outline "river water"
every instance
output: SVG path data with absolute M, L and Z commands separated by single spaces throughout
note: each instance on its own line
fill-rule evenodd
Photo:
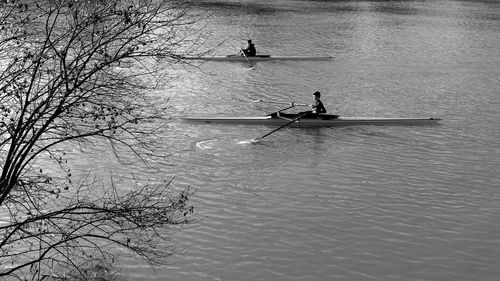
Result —
M 275 105 L 252 102 L 257 99 L 276 101 L 311 103 L 313 91 L 321 91 L 323 101 L 329 112 L 347 116 L 392 117 L 442 117 L 444 122 L 436 126 L 370 126 L 310 129 L 285 128 L 252 145 L 243 141 L 264 135 L 273 128 L 261 126 L 194 125 L 176 121 L 171 124 L 172 134 L 165 136 L 165 144 L 173 153 L 168 166 L 165 162 L 165 175 L 175 175 L 175 184 L 197 189 L 192 199 L 199 222 L 175 232 L 175 241 L 186 253 L 168 259 L 168 264 L 153 270 L 141 259 L 121 263 L 121 278 L 125 280 L 253 280 L 498 280 L 500 272 L 500 3 L 495 1 L 231 1 L 200 1 L 195 10 L 205 15 L 204 22 L 213 34 L 203 47 L 210 48 L 219 44 L 213 55 L 233 54 L 246 45 L 246 39 L 253 39 L 259 53 L 277 55 L 332 55 L 332 61 L 300 61 L 244 63 L 208 62 L 196 67 L 177 68 L 171 87 L 160 94 L 172 96 L 172 105 L 180 111 L 189 108 L 188 115 L 259 116 L 280 108 Z

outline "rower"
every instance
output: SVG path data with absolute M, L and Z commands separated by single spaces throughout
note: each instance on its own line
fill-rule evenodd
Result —
M 326 109 L 320 99 L 321 95 L 322 94 L 318 91 L 317 91 L 313 93 L 315 104 L 311 105 L 312 109 L 312 113 L 315 114 L 327 113 Z
M 318 91 L 317 91 L 313 93 L 314 99 L 314 104 L 309 105 L 312 109 L 312 111 L 308 111 L 300 112 L 301 115 L 302 113 L 304 118 L 316 118 L 320 116 L 320 114 L 323 114 L 327 112 L 326 109 L 320 99 L 321 95 L 322 94 Z
M 252 44 L 252 40 L 248 40 L 247 42 L 248 44 L 247 48 L 242 50 L 244 52 L 245 56 L 252 57 L 252 56 L 256 56 L 256 49 L 253 43 Z

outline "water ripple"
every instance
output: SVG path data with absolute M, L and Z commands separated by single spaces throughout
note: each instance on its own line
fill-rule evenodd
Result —
M 176 151 L 168 163 L 176 176 L 176 184 L 195 186 L 197 191 L 191 200 L 200 219 L 198 224 L 181 229 L 175 240 L 188 250 L 153 273 L 135 260 L 123 265 L 123 274 L 131 279 L 198 280 L 497 280 L 500 273 L 499 235 L 500 215 L 500 154 L 498 122 L 500 117 L 499 42 L 497 23 L 498 5 L 484 1 L 288 1 L 240 3 L 232 1 L 204 2 L 201 11 L 214 14 L 210 21 L 217 35 L 211 40 L 231 36 L 217 52 L 221 55 L 233 53 L 251 36 L 260 52 L 279 55 L 294 54 L 334 55 L 335 59 L 325 62 L 207 63 L 196 69 L 178 70 L 179 83 L 165 93 L 173 94 L 177 112 L 189 107 L 192 115 L 257 116 L 278 110 L 279 106 L 252 102 L 257 99 L 288 102 L 311 103 L 311 92 L 318 90 L 323 93 L 322 99 L 330 112 L 351 116 L 415 117 L 445 117 L 440 126 L 371 126 L 313 129 L 284 128 L 255 144 L 240 143 L 269 133 L 273 128 L 257 126 L 188 125 L 181 122 L 172 124 L 173 135 L 165 136 L 165 145 Z M 157 162 L 165 171 L 167 163 Z

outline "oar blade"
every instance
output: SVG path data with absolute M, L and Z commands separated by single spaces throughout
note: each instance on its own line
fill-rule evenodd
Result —
M 243 140 L 238 142 L 238 144 L 255 144 L 259 143 L 259 140 L 257 139 L 252 139 L 248 140 Z

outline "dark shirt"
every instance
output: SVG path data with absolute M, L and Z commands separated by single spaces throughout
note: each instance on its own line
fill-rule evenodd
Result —
M 327 112 L 326 109 L 323 104 L 320 100 L 317 100 L 315 104 L 314 106 L 313 104 L 313 108 L 316 112 L 317 113 L 325 113 Z
M 248 56 L 256 56 L 256 49 L 253 43 L 248 45 L 247 49 L 244 50 L 245 54 Z

